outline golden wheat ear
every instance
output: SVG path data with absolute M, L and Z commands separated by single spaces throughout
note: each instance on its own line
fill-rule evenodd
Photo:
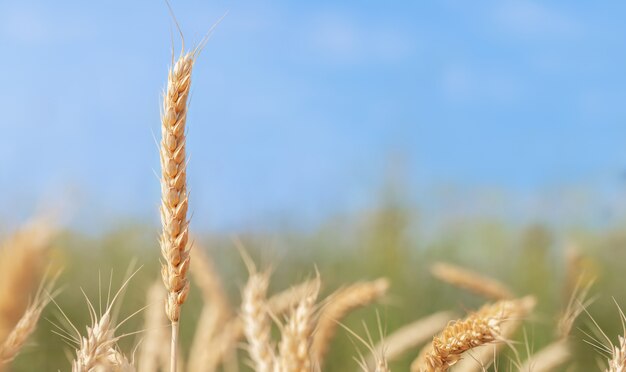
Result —
M 482 296 L 488 299 L 495 300 L 511 299 L 514 297 L 511 290 L 504 284 L 494 279 L 452 264 L 439 262 L 434 264 L 431 268 L 431 273 L 439 280 Z
M 0 244 L 0 342 L 4 341 L 23 315 L 28 306 L 33 304 L 29 302 L 43 279 L 45 270 L 48 263 L 47 254 L 57 231 L 50 218 L 39 217 L 23 225 L 13 234 Z
M 76 346 L 76 354 L 72 364 L 72 372 L 85 372 L 105 370 L 115 370 L 134 371 L 134 365 L 117 349 L 117 341 L 123 337 L 132 335 L 139 332 L 118 335 L 114 335 L 119 327 L 144 309 L 138 310 L 119 322 L 116 321 L 117 313 L 117 304 L 121 299 L 130 281 L 136 274 L 138 270 L 128 276 L 111 299 L 111 283 L 109 283 L 109 289 L 104 310 L 97 311 L 85 293 L 83 292 L 91 320 L 91 325 L 87 327 L 87 334 L 83 336 L 67 315 L 53 298 L 50 299 L 56 306 L 60 312 L 61 318 L 67 328 L 55 324 L 57 330 L 53 332 L 60 336 L 71 345 Z
M 491 344 L 484 345 L 474 348 L 467 353 L 466 357 L 461 359 L 454 367 L 454 371 L 465 372 L 479 372 L 483 371 L 488 367 L 497 362 L 497 357 L 504 347 L 509 346 L 515 355 L 517 361 L 519 362 L 520 358 L 516 350 L 510 341 L 521 327 L 523 323 L 530 315 L 536 306 L 537 302 L 533 296 L 528 296 L 518 299 L 509 301 L 516 306 L 511 308 L 511 315 L 501 323 L 499 337 L 493 345 Z
M 14 360 L 16 356 L 20 353 L 26 342 L 35 330 L 42 312 L 56 292 L 52 292 L 56 278 L 56 276 L 47 282 L 43 279 L 34 298 L 28 306 L 15 326 L 8 335 L 4 342 L 0 346 L 0 370 L 2 370 L 2 366 L 7 364 Z
M 249 260 L 248 266 L 249 274 L 250 275 L 248 281 L 242 292 L 241 317 L 243 324 L 243 329 L 247 342 L 247 349 L 253 364 L 255 371 L 264 372 L 268 372 L 273 371 L 276 359 L 274 347 L 271 341 L 271 322 L 268 310 L 267 297 L 267 292 L 269 284 L 270 272 L 258 273 Z
M 486 305 L 476 312 L 471 314 L 465 319 L 452 322 L 437 336 L 433 340 L 432 344 L 425 348 L 411 365 L 411 371 L 418 372 L 439 372 L 446 371 L 461 360 L 463 354 L 469 350 L 487 344 L 504 341 L 502 324 L 506 321 L 519 319 L 522 308 L 526 306 L 526 302 L 534 302 L 530 297 L 519 300 L 503 300 L 496 303 Z

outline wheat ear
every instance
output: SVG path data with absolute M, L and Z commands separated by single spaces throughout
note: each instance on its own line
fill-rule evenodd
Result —
M 24 313 L 4 342 L 0 346 L 0 367 L 4 364 L 11 362 L 17 356 L 29 337 L 34 331 L 43 310 L 50 300 L 50 294 L 45 294 L 42 286 L 31 303 L 26 309 Z M 51 288 L 52 284 L 50 284 L 47 289 Z
M 250 277 L 243 291 L 242 296 L 241 315 L 243 322 L 243 327 L 244 333 L 248 342 L 248 351 L 253 363 L 255 367 L 255 371 L 262 372 L 272 372 L 276 359 L 273 346 L 271 343 L 271 323 L 268 311 L 266 295 L 269 283 L 269 273 L 258 273 L 251 269 Z
M 87 336 L 82 336 L 76 327 L 55 301 L 64 319 L 70 327 L 70 331 L 63 331 L 65 334 L 57 333 L 67 340 L 76 343 L 77 347 L 76 352 L 76 356 L 72 363 L 72 372 L 89 372 L 109 366 L 117 360 L 121 364 L 118 366 L 112 365 L 109 370 L 126 366 L 123 362 L 126 358 L 120 358 L 114 355 L 119 352 L 117 349 L 117 342 L 122 336 L 115 335 L 117 328 L 137 313 L 137 312 L 117 324 L 115 320 L 117 316 L 114 307 L 118 300 L 123 294 L 131 280 L 137 272 L 137 270 L 126 279 L 110 301 L 108 299 L 103 313 L 99 317 L 98 313 L 91 302 L 83 292 L 86 299 L 92 326 L 86 326 Z
M 4 341 L 24 313 L 29 304 L 29 297 L 33 295 L 42 279 L 46 262 L 46 253 L 55 234 L 55 230 L 48 220 L 40 218 L 27 223 L 5 241 L 0 248 L 0 342 Z
M 464 319 L 452 322 L 437 336 L 433 340 L 432 344 L 421 353 L 411 366 L 411 371 L 418 372 L 441 372 L 446 371 L 460 360 L 463 353 L 473 348 L 500 340 L 501 334 L 501 323 L 509 319 L 514 315 L 517 304 L 512 301 L 503 300 L 492 305 L 486 305 L 476 312 Z
M 291 315 L 282 329 L 279 348 L 280 352 L 280 372 L 309 372 L 314 364 L 311 359 L 310 347 L 312 342 L 312 337 L 315 326 L 315 305 L 320 289 L 320 281 L 319 276 L 312 283 L 308 295 L 303 298 L 293 310 Z
M 389 281 L 385 278 L 381 278 L 374 281 L 368 282 L 356 283 L 347 287 L 338 290 L 328 298 L 328 303 L 322 308 L 311 348 L 311 352 L 314 359 L 321 365 L 327 352 L 331 342 L 336 332 L 339 322 L 352 311 L 360 307 L 366 306 L 382 297 L 387 291 L 389 287 Z
M 188 241 L 188 231 L 189 223 L 187 218 L 188 200 L 186 173 L 186 139 L 185 134 L 187 110 L 187 102 L 190 90 L 192 70 L 199 48 L 191 52 L 182 53 L 168 73 L 167 87 L 163 99 L 163 108 L 161 118 L 161 132 L 162 136 L 160 144 L 161 179 L 161 205 L 160 209 L 162 228 L 160 239 L 160 244 L 163 260 L 161 273 L 167 292 L 167 298 L 165 304 L 165 311 L 172 325 L 171 339 L 170 372 L 176 371 L 179 321 L 181 306 L 185 301 L 189 291 L 189 282 L 186 275 L 189 268 L 190 260 Z
M 489 299 L 496 300 L 509 299 L 513 298 L 512 292 L 503 284 L 491 278 L 484 276 L 472 271 L 453 265 L 446 263 L 436 263 L 431 268 L 431 273 L 437 278 L 445 282 L 458 287 L 475 293 Z
M 460 360 L 454 367 L 455 372 L 480 372 L 485 370 L 487 366 L 493 363 L 501 349 L 508 344 L 506 341 L 512 338 L 522 325 L 522 321 L 527 318 L 536 306 L 536 299 L 532 296 L 527 296 L 523 298 L 509 301 L 514 306 L 510 306 L 511 312 L 508 318 L 504 320 L 500 328 L 499 340 L 504 342 L 499 342 L 494 345 L 485 345 L 479 346 L 471 350 L 469 356 Z

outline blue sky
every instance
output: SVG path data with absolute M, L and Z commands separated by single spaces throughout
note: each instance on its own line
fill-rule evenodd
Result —
M 620 202 L 626 206 L 623 182 L 626 160 L 626 26 L 623 21 L 626 2 L 537 1 L 339 2 L 171 1 L 188 43 L 200 40 L 213 23 L 229 10 L 197 62 L 194 74 L 192 102 L 188 119 L 191 196 L 195 224 L 211 229 L 240 229 L 286 218 L 304 225 L 334 214 L 371 208 L 391 172 L 401 172 L 409 197 L 430 211 L 454 210 L 489 211 L 493 203 L 500 214 L 540 217 L 553 214 L 555 209 L 600 215 L 605 208 L 621 210 Z M 72 206 L 74 219 L 87 226 L 124 217 L 156 219 L 159 191 L 155 173 L 159 165 L 153 136 L 159 133 L 159 101 L 170 59 L 172 20 L 163 1 L 0 1 L 1 82 L 0 191 L 0 219 L 24 216 L 53 199 Z M 589 210 L 570 206 L 572 200 L 591 206 Z

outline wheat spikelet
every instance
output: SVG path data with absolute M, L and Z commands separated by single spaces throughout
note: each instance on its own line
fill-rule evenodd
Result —
M 144 326 L 145 332 L 139 353 L 138 372 L 156 372 L 160 369 L 165 369 L 168 363 L 167 355 L 169 346 L 168 337 L 166 330 L 167 321 L 166 316 L 162 309 L 162 305 L 165 301 L 166 297 L 166 293 L 161 281 L 156 281 L 150 287 L 147 294 L 147 307 Z
M 103 358 L 98 359 L 98 360 L 94 366 L 90 371 L 97 372 L 135 372 L 136 370 L 134 366 L 120 351 L 115 348 L 111 347 L 106 352 L 106 356 Z
M 501 323 L 515 315 L 518 304 L 513 301 L 502 300 L 492 305 L 485 305 L 478 311 L 471 314 L 465 319 L 452 322 L 447 326 L 440 335 L 435 337 L 429 348 L 425 348 L 417 359 L 412 364 L 411 371 L 418 371 L 435 372 L 446 371 L 460 360 L 463 353 L 473 348 L 500 340 L 501 336 Z
M 46 251 L 54 235 L 55 231 L 48 220 L 38 219 L 25 225 L 3 243 L 0 249 L 0 342 L 4 340 L 23 314 L 29 303 L 29 297 L 33 295 L 42 279 L 43 274 L 47 259 Z
M 281 341 L 279 346 L 280 354 L 280 372 L 309 372 L 315 363 L 311 361 L 310 349 L 313 331 L 315 327 L 315 321 L 314 317 L 315 305 L 320 288 L 320 281 L 318 276 L 311 286 L 308 295 L 303 298 L 293 310 L 291 315 L 282 329 L 281 336 Z
M 308 295 L 309 295 L 310 289 L 316 285 L 315 280 L 307 280 L 303 282 L 286 289 L 270 297 L 268 301 L 268 305 L 271 313 L 274 315 L 279 315 L 292 308 Z
M 26 342 L 29 336 L 33 333 L 36 328 L 37 323 L 45 306 L 49 303 L 49 298 L 47 295 L 43 295 L 43 290 L 40 289 L 32 302 L 27 308 L 21 318 L 0 347 L 0 366 L 13 360 L 18 354 Z
M 612 352 L 612 357 L 609 361 L 609 365 L 606 371 L 609 372 L 626 372 L 626 340 L 623 336 L 619 336 L 619 345 L 611 346 Z
M 385 342 L 378 343 L 374 348 L 374 355 L 379 355 L 385 352 L 387 360 L 391 361 L 395 360 L 405 352 L 416 347 L 430 339 L 444 328 L 449 321 L 453 319 L 453 312 L 442 311 L 428 316 L 406 325 L 395 331 L 390 335 L 386 337 Z M 370 360 L 374 360 L 374 356 L 370 356 Z
M 318 321 L 316 330 L 311 347 L 311 352 L 314 359 L 321 365 L 338 327 L 338 322 L 355 309 L 369 304 L 382 297 L 387 291 L 389 287 L 389 281 L 385 278 L 381 278 L 370 282 L 357 283 L 337 291 L 333 295 L 329 296 L 328 303 L 322 309 Z
M 540 350 L 527 359 L 520 368 L 520 372 L 547 372 L 555 370 L 559 366 L 566 362 L 571 358 L 571 353 L 567 340 L 558 340 Z
M 389 367 L 388 366 L 387 360 L 384 356 L 384 355 L 380 358 L 379 358 L 378 362 L 376 365 L 375 372 L 389 372 L 391 371 Z
M 252 270 L 250 277 L 244 289 L 242 294 L 241 317 L 243 321 L 243 327 L 244 333 L 248 342 L 248 351 L 257 372 L 269 372 L 273 370 L 275 361 L 274 349 L 271 343 L 271 324 L 268 312 L 266 296 L 269 283 L 269 273 L 257 273 Z
M 458 287 L 475 293 L 490 299 L 496 300 L 509 299 L 513 298 L 512 292 L 503 284 L 495 280 L 463 268 L 453 265 L 445 263 L 436 263 L 431 268 L 432 274 L 437 278 L 445 282 Z

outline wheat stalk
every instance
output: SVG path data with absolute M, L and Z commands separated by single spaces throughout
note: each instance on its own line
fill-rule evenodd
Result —
M 484 276 L 472 271 L 450 264 L 441 262 L 434 264 L 431 268 L 431 273 L 437 278 L 445 282 L 458 287 L 475 293 L 490 299 L 496 300 L 509 299 L 513 298 L 512 292 L 503 284 L 491 278 Z
M 315 325 L 314 313 L 315 311 L 315 305 L 320 289 L 319 275 L 313 282 L 309 289 L 308 295 L 303 298 L 293 310 L 291 315 L 282 329 L 281 336 L 281 341 L 279 346 L 280 354 L 280 372 L 309 372 L 314 364 L 311 359 L 310 348 L 312 341 L 312 336 Z
M 389 281 L 385 278 L 381 278 L 374 281 L 368 282 L 356 283 L 347 287 L 338 290 L 328 298 L 328 303 L 322 308 L 311 348 L 311 352 L 314 360 L 321 365 L 327 352 L 331 342 L 335 334 L 340 320 L 346 316 L 352 311 L 357 308 L 365 306 L 381 298 L 387 291 L 389 287 Z

